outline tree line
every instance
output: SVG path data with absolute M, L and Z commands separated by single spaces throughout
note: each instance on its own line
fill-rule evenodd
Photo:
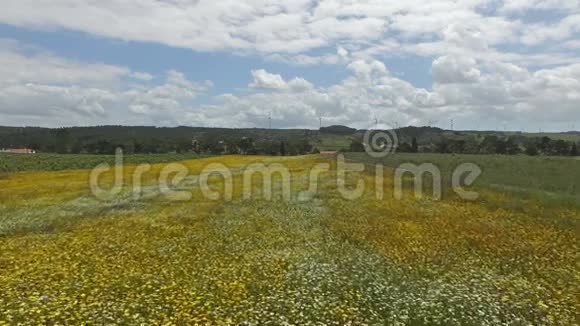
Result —
M 431 153 L 454 154 L 483 154 L 516 155 L 523 154 L 533 156 L 541 155 L 550 156 L 579 156 L 578 145 L 576 142 L 559 139 L 552 139 L 546 136 L 541 137 L 508 136 L 489 135 L 482 137 L 463 137 L 459 139 L 448 137 L 440 137 L 435 141 L 419 144 L 416 137 L 412 137 L 410 142 L 401 142 L 397 148 L 397 152 L 408 153 Z M 360 152 L 365 151 L 365 144 L 359 139 L 352 141 L 349 151 Z
M 295 129 L 278 129 L 274 130 L 255 128 L 239 129 L 188 127 L 169 128 L 144 126 L 98 126 L 64 128 L 0 127 L 0 148 L 30 148 L 42 153 L 81 154 L 113 154 L 117 148 L 122 148 L 127 154 L 154 154 L 177 153 L 264 155 L 298 155 L 318 152 L 317 146 L 344 151 L 362 152 L 366 150 L 363 141 L 366 130 L 358 130 L 343 126 L 324 127 L 319 130 Z M 490 154 L 512 155 L 523 154 L 531 155 L 578 156 L 578 144 L 572 141 L 516 133 L 508 134 L 499 132 L 451 131 L 430 127 L 405 127 L 395 130 L 399 137 L 398 152 L 423 153 Z M 574 135 L 565 135 L 573 140 Z
M 262 129 L 219 129 L 182 127 L 174 128 L 104 126 L 102 127 L 42 129 L 43 128 L 23 128 L 2 134 L 0 129 L 0 148 L 31 148 L 41 153 L 78 154 L 114 154 L 118 147 L 128 154 L 194 153 L 203 154 L 281 155 L 297 155 L 310 153 L 316 151 L 311 144 L 311 135 L 309 131 L 299 130 L 287 130 L 272 132 Z

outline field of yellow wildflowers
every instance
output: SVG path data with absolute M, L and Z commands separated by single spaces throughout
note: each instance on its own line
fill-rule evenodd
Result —
M 335 170 L 322 173 L 317 193 L 306 193 L 311 166 L 331 159 L 315 155 L 302 157 L 273 157 L 231 156 L 206 158 L 182 162 L 194 177 L 209 163 L 223 163 L 231 169 L 235 185 L 232 201 L 206 200 L 193 177 L 178 186 L 193 193 L 190 201 L 171 201 L 158 190 L 154 181 L 164 165 L 155 165 L 144 177 L 144 197 L 136 201 L 129 189 L 105 201 L 95 199 L 89 191 L 89 171 L 29 172 L 0 176 L 0 324 L 217 324 L 281 324 L 518 325 L 571 325 L 576 324 L 580 275 L 578 271 L 578 224 L 580 212 L 572 208 L 550 209 L 549 218 L 541 204 L 529 203 L 527 210 L 513 210 L 477 202 L 465 202 L 450 197 L 440 201 L 409 196 L 397 201 L 387 191 L 383 199 L 377 199 L 373 190 L 354 201 L 344 199 L 336 190 Z M 261 183 L 255 182 L 256 197 L 242 199 L 240 178 L 246 165 L 257 163 L 283 163 L 291 172 L 292 198 L 286 201 L 277 193 L 272 200 L 265 200 L 261 195 Z M 489 190 L 481 195 L 483 203 L 510 202 L 510 196 Z M 376 188 L 372 175 L 361 172 L 353 176 Z M 212 177 L 209 184 L 218 192 L 223 186 L 220 177 Z M 127 166 L 124 174 L 129 179 L 135 167 Z M 275 178 L 274 189 L 279 189 L 283 181 Z M 390 189 L 392 181 L 387 179 L 383 187 Z

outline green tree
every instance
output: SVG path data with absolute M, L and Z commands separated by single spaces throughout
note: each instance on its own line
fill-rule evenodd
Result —
M 476 138 L 472 137 L 470 137 L 465 141 L 464 152 L 464 153 L 469 154 L 478 154 L 480 149 L 479 144 L 479 143 Z
M 199 141 L 197 139 L 193 139 L 191 145 L 192 151 L 195 153 L 200 153 L 201 150 Z
M 449 146 L 448 141 L 444 138 L 443 137 L 436 145 L 436 152 L 439 153 L 448 153 L 448 150 Z
M 551 138 L 545 136 L 541 138 L 538 145 L 538 149 L 541 153 L 545 155 L 549 155 L 554 154 L 552 150 L 552 142 Z
M 185 153 L 190 151 L 192 146 L 190 140 L 186 138 L 183 138 L 176 141 L 174 147 L 175 145 L 175 151 L 178 153 Z
M 506 140 L 505 144 L 506 148 L 506 154 L 512 155 L 516 155 L 520 153 L 521 149 L 520 149 L 519 145 L 514 137 L 510 137 Z
M 412 151 L 412 146 L 405 142 L 403 142 L 398 146 L 397 151 L 403 153 L 411 153 Z
M 56 130 L 56 151 L 61 154 L 65 154 L 70 152 L 71 148 L 71 138 L 69 130 L 65 128 L 60 128 Z
M 250 154 L 256 154 L 256 152 L 253 139 L 248 137 L 242 137 L 238 145 L 241 151 L 241 154 L 245 155 Z
M 536 156 L 539 154 L 538 147 L 536 144 L 536 142 L 532 140 L 529 140 L 525 145 L 525 154 L 532 156 Z
M 353 152 L 364 152 L 365 150 L 364 146 L 360 141 L 352 140 L 350 146 L 350 151 Z
M 449 140 L 448 152 L 460 154 L 465 152 L 466 142 L 465 140 L 451 140 L 450 142 Z
M 486 136 L 482 142 L 480 147 L 483 154 L 506 154 L 507 152 L 507 146 L 506 141 L 505 141 L 494 135 L 490 136 Z
M 567 142 L 563 140 L 557 140 L 552 143 L 552 154 L 564 156 L 569 155 L 570 149 L 570 144 Z
M 495 154 L 496 150 L 497 136 L 486 136 L 482 141 L 480 144 L 480 149 L 481 153 L 486 154 Z
M 498 138 L 495 143 L 495 152 L 498 154 L 507 154 L 507 142 L 502 139 Z
M 418 153 L 419 149 L 417 139 L 416 137 L 413 137 L 411 147 L 411 152 L 414 153 Z
M 574 157 L 577 156 L 578 156 L 578 151 L 576 143 L 574 142 L 571 147 L 569 155 Z
M 303 139 L 301 142 L 300 146 L 300 150 L 299 148 L 301 154 L 307 154 L 313 152 L 313 147 L 308 140 L 309 139 Z

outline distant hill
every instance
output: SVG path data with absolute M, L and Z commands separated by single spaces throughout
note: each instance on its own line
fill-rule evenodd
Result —
M 143 153 L 187 152 L 192 151 L 219 153 L 235 153 L 274 154 L 278 153 L 297 154 L 320 150 L 339 150 L 348 151 L 353 148 L 353 144 L 360 143 L 366 130 L 358 130 L 347 126 L 333 125 L 319 130 L 297 129 L 272 129 L 250 128 L 240 129 L 193 127 L 180 126 L 174 128 L 146 126 L 104 126 L 61 128 L 15 127 L 0 127 L 0 148 L 31 148 L 41 152 L 74 153 L 88 153 L 95 154 L 112 153 L 116 147 L 123 147 L 127 152 Z M 491 147 L 496 146 L 501 153 L 505 144 L 490 145 L 489 143 L 505 142 L 523 152 L 530 143 L 540 148 L 540 152 L 553 145 L 558 148 L 557 152 L 562 152 L 574 142 L 580 142 L 580 132 L 546 133 L 532 133 L 485 131 L 453 131 L 432 127 L 420 127 L 408 126 L 396 130 L 402 150 L 407 150 L 414 141 L 421 151 L 432 152 L 464 152 L 468 147 L 470 152 L 489 152 Z M 541 139 L 549 136 L 551 143 Z
M 356 129 L 345 126 L 339 125 L 334 125 L 332 126 L 326 127 L 322 127 L 318 130 L 322 133 L 332 134 L 339 135 L 350 135 L 354 134 L 357 130 Z

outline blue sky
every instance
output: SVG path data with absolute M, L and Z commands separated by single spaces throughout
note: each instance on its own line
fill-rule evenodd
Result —
M 242 127 L 262 126 L 265 116 L 272 115 L 277 128 L 315 128 L 320 117 L 328 124 L 343 124 L 364 128 L 376 117 L 386 124 L 447 126 L 452 118 L 461 129 L 570 130 L 580 119 L 580 6 L 577 0 L 556 1 L 478 0 L 461 2 L 441 0 L 426 4 L 421 1 L 362 1 L 347 3 L 338 0 L 308 1 L 225 0 L 220 2 L 179 0 L 169 1 L 106 0 L 98 2 L 65 0 L 43 1 L 7 0 L 0 20 L 0 125 L 21 125 L 58 126 L 112 124 L 180 125 Z
M 197 52 L 190 49 L 172 47 L 157 43 L 128 41 L 99 37 L 82 32 L 62 30 L 56 31 L 45 31 L 33 29 L 25 29 L 0 24 L 0 37 L 14 39 L 45 48 L 60 56 L 90 62 L 104 62 L 109 64 L 126 66 L 133 69 L 159 75 L 168 70 L 177 70 L 197 79 L 210 79 L 216 81 L 213 93 L 218 94 L 233 91 L 237 88 L 244 88 L 251 80 L 249 69 L 264 69 L 277 72 L 287 78 L 302 77 L 322 86 L 329 86 L 348 75 L 347 69 L 343 65 L 324 64 L 313 66 L 290 65 L 267 59 L 257 55 L 239 55 L 234 52 Z M 432 79 L 430 73 L 432 58 L 408 55 L 404 56 L 393 55 L 383 60 L 393 71 L 399 77 L 423 88 L 431 89 Z M 324 51 L 312 51 L 315 55 Z

